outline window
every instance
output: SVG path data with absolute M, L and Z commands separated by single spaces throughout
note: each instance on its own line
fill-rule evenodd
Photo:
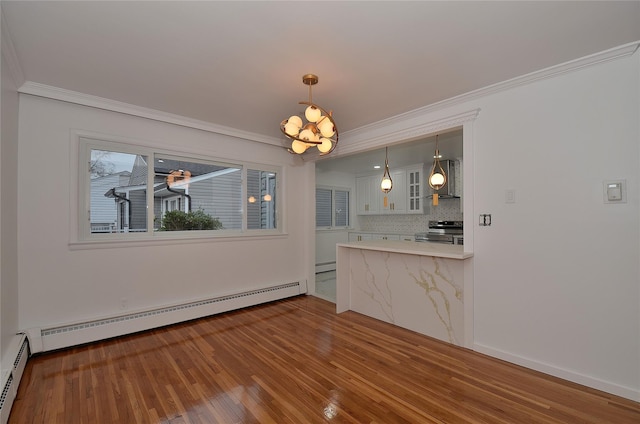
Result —
M 242 167 L 239 166 L 185 158 L 171 155 L 154 154 L 154 229 L 158 231 L 226 230 L 242 230 Z M 164 204 L 164 209 L 160 208 Z
M 81 163 L 89 163 L 88 172 L 81 171 L 80 238 L 85 240 L 124 239 L 135 237 L 164 236 L 184 236 L 241 235 L 249 230 L 270 230 L 277 233 L 279 228 L 278 201 L 279 168 L 241 163 L 229 163 L 207 158 L 194 158 L 113 142 L 89 139 L 81 137 L 79 155 Z
M 333 195 L 334 200 L 334 227 L 345 227 L 349 226 L 349 191 L 341 190 L 333 190 L 334 196 Z
M 271 229 L 276 228 L 276 212 L 275 208 L 276 202 L 276 174 L 273 172 L 264 171 L 253 169 L 248 169 L 247 172 L 247 229 Z
M 347 189 L 328 187 L 316 187 L 316 228 L 330 229 L 333 228 L 344 228 L 349 226 L 349 203 L 350 191 Z
M 147 177 L 147 156 L 107 150 L 91 149 L 89 163 L 90 193 L 89 199 L 90 223 L 90 233 L 116 233 L 143 232 L 147 231 L 146 201 Z

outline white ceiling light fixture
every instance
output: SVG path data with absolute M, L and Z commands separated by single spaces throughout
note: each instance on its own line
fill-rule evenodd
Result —
M 436 135 L 435 151 L 434 158 L 433 166 L 429 175 L 428 182 L 429 186 L 437 192 L 433 194 L 433 205 L 436 206 L 438 205 L 438 195 L 437 191 L 445 185 L 447 180 L 447 177 L 441 164 L 440 161 L 441 156 L 439 152 L 438 145 L 438 135 Z
M 304 115 L 307 121 L 306 124 L 300 116 L 294 115 L 289 118 L 282 121 L 280 125 L 281 131 L 292 141 L 291 146 L 288 151 L 295 154 L 302 154 L 312 147 L 316 147 L 322 156 L 331 153 L 335 148 L 338 142 L 338 131 L 331 111 L 328 112 L 313 102 L 312 97 L 312 85 L 318 84 L 318 76 L 311 74 L 307 74 L 303 76 L 303 83 L 309 86 L 309 102 L 300 101 L 299 104 L 307 105 Z

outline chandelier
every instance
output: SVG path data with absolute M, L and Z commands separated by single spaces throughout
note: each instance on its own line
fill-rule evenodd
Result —
M 303 75 L 303 83 L 309 86 L 309 102 L 301 101 L 299 104 L 307 105 L 304 115 L 307 121 L 306 124 L 300 116 L 294 115 L 282 121 L 280 125 L 281 131 L 292 141 L 291 146 L 288 151 L 294 154 L 301 154 L 306 152 L 310 148 L 316 147 L 322 156 L 331 153 L 335 148 L 338 142 L 338 131 L 331 111 L 328 112 L 316 104 L 312 100 L 312 85 L 318 84 L 318 76 L 311 74 Z

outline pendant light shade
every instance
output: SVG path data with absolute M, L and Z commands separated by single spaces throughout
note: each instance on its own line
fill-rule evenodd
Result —
M 434 158 L 434 162 L 431 171 L 429 175 L 428 182 L 429 186 L 436 191 L 443 187 L 447 181 L 447 177 L 445 172 L 440 162 L 440 155 L 438 147 L 438 135 L 436 135 L 436 144 Z M 434 206 L 438 205 L 438 194 L 437 192 L 433 194 L 433 204 Z
M 389 170 L 388 159 L 388 148 L 385 148 L 385 169 L 381 182 L 380 187 L 383 193 L 388 193 L 392 190 L 393 184 L 390 174 Z
M 445 183 L 446 179 L 443 171 L 436 171 L 431 175 L 430 180 L 430 186 L 433 188 L 439 189 Z

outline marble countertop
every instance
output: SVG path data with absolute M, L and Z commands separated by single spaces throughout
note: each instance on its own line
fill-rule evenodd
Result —
M 395 234 L 403 236 L 411 236 L 415 235 L 415 232 L 411 233 L 398 231 L 382 231 L 374 230 L 368 231 L 370 230 L 350 230 L 347 232 L 352 233 L 360 234 L 358 233 L 369 234 Z
M 338 243 L 337 246 L 351 248 L 369 250 L 384 251 L 388 252 L 414 255 L 440 257 L 455 259 L 466 259 L 472 257 L 473 253 L 464 251 L 463 245 L 457 245 L 438 243 L 402 241 L 386 240 L 370 240 L 345 243 Z

